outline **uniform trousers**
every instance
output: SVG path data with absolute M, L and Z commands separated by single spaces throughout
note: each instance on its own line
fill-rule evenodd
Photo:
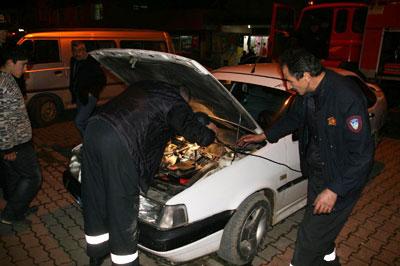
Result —
M 294 254 L 292 260 L 291 265 L 296 266 L 308 266 L 331 265 L 341 265 L 335 251 L 335 241 L 338 235 L 345 224 L 357 200 L 352 200 L 342 208 L 339 210 L 334 210 L 328 214 L 313 214 L 314 206 L 311 204 L 314 202 L 309 200 L 308 204 L 306 208 L 304 217 L 299 227 L 295 247 Z
M 139 206 L 139 194 L 138 175 L 131 156 L 127 148 L 113 127 L 105 121 L 96 119 L 89 122 L 84 136 L 82 178 L 82 197 L 84 220 L 84 228 L 87 245 L 87 255 L 93 258 L 101 258 L 111 253 L 112 264 L 123 265 L 139 265 L 137 245 L 137 222 Z

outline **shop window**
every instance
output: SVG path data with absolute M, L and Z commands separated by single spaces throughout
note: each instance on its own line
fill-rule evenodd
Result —
M 181 35 L 179 36 L 173 36 L 172 39 L 175 49 L 177 54 L 181 55 L 199 60 L 200 48 L 200 41 L 199 36 L 195 35 Z
M 348 16 L 348 11 L 344 9 L 340 9 L 342 10 L 338 10 L 336 14 L 336 19 L 335 32 L 338 33 L 342 33 L 346 31 Z

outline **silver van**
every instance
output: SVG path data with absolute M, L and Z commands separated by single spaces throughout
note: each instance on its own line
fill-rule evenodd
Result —
M 35 126 L 40 127 L 49 125 L 55 121 L 64 109 L 71 109 L 77 106 L 71 102 L 71 96 L 69 90 L 69 65 L 72 54 L 71 49 L 71 43 L 77 41 L 83 41 L 88 51 L 107 48 L 129 48 L 160 51 L 165 52 L 174 53 L 174 48 L 170 37 L 168 33 L 160 31 L 127 29 L 70 29 L 66 30 L 29 33 L 20 39 L 17 44 L 25 48 L 30 54 L 30 62 L 25 76 L 26 84 L 26 99 L 28 112 L 32 121 Z M 104 68 L 107 78 L 107 84 L 100 95 L 98 104 L 102 104 L 123 91 L 127 87 L 123 83 L 110 72 Z

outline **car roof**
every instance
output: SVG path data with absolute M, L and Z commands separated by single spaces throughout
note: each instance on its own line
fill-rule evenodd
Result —
M 222 80 L 241 82 L 244 82 L 266 86 L 282 90 L 287 90 L 279 64 L 275 63 L 262 63 L 258 64 L 249 64 L 230 66 L 222 67 L 211 72 L 217 79 Z M 350 71 L 342 69 L 329 67 L 328 69 L 332 70 L 342 75 L 347 76 L 354 76 L 358 77 L 356 74 Z

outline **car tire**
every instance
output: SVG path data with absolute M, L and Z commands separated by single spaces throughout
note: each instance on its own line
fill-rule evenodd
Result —
M 235 265 L 243 265 L 251 262 L 263 244 L 265 239 L 270 220 L 271 210 L 270 203 L 263 193 L 259 192 L 250 196 L 244 201 L 242 202 L 233 216 L 225 226 L 218 254 L 221 258 Z
M 41 96 L 37 98 L 31 103 L 30 108 L 30 115 L 32 122 L 35 127 L 44 127 L 52 124 L 56 121 L 59 116 L 61 112 L 59 103 L 56 98 L 48 95 L 44 95 L 46 96 Z

